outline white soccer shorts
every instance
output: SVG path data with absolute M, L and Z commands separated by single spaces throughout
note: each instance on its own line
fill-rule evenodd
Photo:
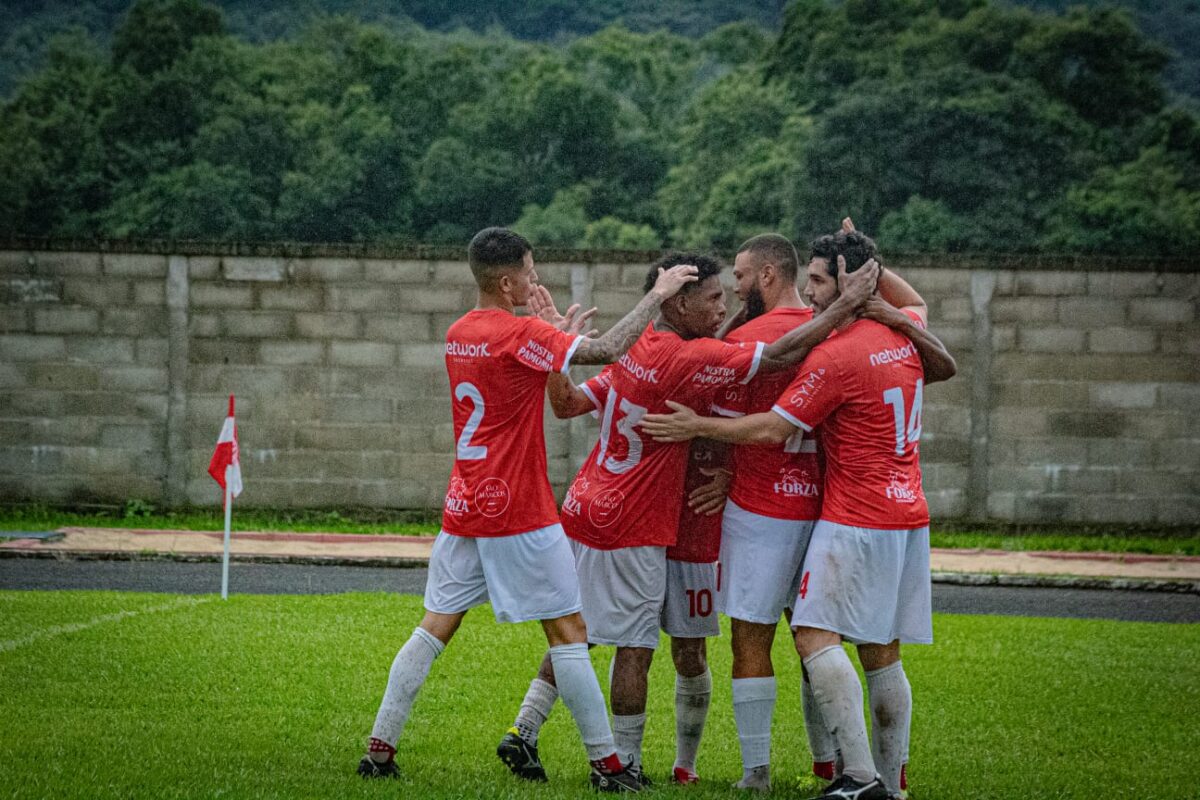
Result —
M 731 618 L 758 624 L 777 624 L 783 612 L 795 600 L 814 522 L 810 520 L 787 520 L 756 514 L 743 509 L 731 501 L 727 501 L 722 522 L 722 535 L 720 555 L 723 587 L 720 596 L 720 611 Z
M 659 626 L 666 585 L 666 548 L 659 546 L 628 547 L 611 550 L 595 549 L 571 539 L 583 604 L 582 613 L 587 626 L 588 640 L 591 644 L 656 649 L 659 641 Z
M 668 636 L 680 638 L 698 638 L 718 636 L 720 632 L 719 617 L 717 611 L 721 572 L 717 563 L 696 563 L 668 559 L 666 588 L 660 622 L 660 627 Z
M 556 524 L 517 535 L 498 537 L 464 537 L 440 531 L 432 549 L 424 601 L 425 609 L 436 613 L 451 614 L 462 612 L 491 600 L 497 622 L 519 622 L 560 618 L 580 611 L 582 607 L 579 585 L 571 549 L 560 524 Z
M 793 626 L 806 626 L 838 633 L 853 643 L 886 644 L 898 639 L 902 643 L 932 644 L 931 589 L 928 527 L 909 530 L 881 530 L 852 527 L 820 519 L 814 528 L 798 593 L 793 608 Z

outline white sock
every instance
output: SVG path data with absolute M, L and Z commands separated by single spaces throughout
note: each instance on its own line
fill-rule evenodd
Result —
M 770 763 L 771 730 L 773 711 L 776 700 L 776 681 L 774 677 L 732 679 L 733 709 L 743 763 L 744 772 L 747 776 L 753 769 Z
M 589 658 L 586 643 L 551 646 L 550 653 L 559 694 L 575 721 L 586 749 L 589 761 L 601 760 L 613 754 L 615 747 L 604 698 Z
M 712 685 L 711 672 L 707 669 L 698 676 L 688 677 L 677 674 L 675 694 L 676 734 L 677 752 L 674 767 L 683 767 L 694 773 L 697 754 L 706 721 L 711 699 Z
M 866 673 L 867 687 L 872 720 L 872 752 L 876 767 L 890 793 L 899 793 L 901 768 L 907 759 L 907 754 L 912 705 L 911 687 L 900 661 L 883 668 Z
M 434 660 L 444 649 L 443 643 L 425 629 L 417 627 L 410 638 L 397 653 L 390 670 L 387 686 L 372 731 L 372 737 L 395 746 L 403 730 L 415 698 L 426 678 Z
M 843 773 L 860 782 L 869 782 L 875 778 L 876 771 L 868 740 L 863 712 L 863 691 L 857 675 L 841 644 L 825 647 L 802 661 L 808 671 L 813 691 L 825 723 L 836 740 L 844 762 Z
M 837 750 L 837 743 L 827 727 L 821 714 L 810 682 L 807 677 L 802 677 L 802 707 L 805 727 L 812 757 L 814 762 L 831 762 L 836 760 Z
M 646 717 L 645 713 L 633 715 L 613 715 L 612 722 L 613 735 L 618 755 L 625 766 L 640 769 L 641 761 L 642 742 L 644 734 Z
M 530 684 L 514 724 L 520 738 L 532 745 L 536 746 L 541 726 L 546 722 L 558 697 L 557 687 L 539 678 L 535 678 Z

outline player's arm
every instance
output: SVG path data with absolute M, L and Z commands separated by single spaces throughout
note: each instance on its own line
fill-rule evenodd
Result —
M 777 413 L 767 412 L 752 414 L 733 419 L 727 418 L 700 416 L 687 406 L 668 400 L 667 404 L 674 410 L 672 414 L 647 414 L 641 420 L 640 427 L 658 442 L 676 442 L 702 437 L 735 444 L 775 444 L 784 442 L 799 429 Z
M 825 340 L 832 331 L 852 317 L 857 310 L 875 291 L 880 266 L 872 259 L 855 272 L 846 274 L 844 257 L 838 255 L 838 279 L 840 290 L 839 297 L 826 309 L 808 322 L 795 328 L 764 348 L 759 369 L 766 372 L 781 370 L 798 363 L 806 357 L 813 347 Z
M 863 316 L 881 323 L 905 335 L 914 345 L 922 362 L 925 374 L 925 384 L 929 384 L 950 379 L 957 373 L 956 362 L 940 340 L 926 329 L 914 321 L 911 317 L 882 298 L 874 297 L 865 304 L 861 312 Z
M 649 323 L 657 314 L 662 303 L 674 295 L 687 283 L 695 281 L 697 271 L 694 265 L 678 265 L 666 270 L 660 269 L 656 284 L 637 305 L 608 331 L 597 338 L 581 341 L 572 358 L 573 364 L 605 364 L 614 362 L 631 347 Z
M 594 403 L 591 399 L 580 387 L 575 385 L 568 375 L 561 373 L 551 373 L 547 379 L 547 394 L 555 417 L 562 419 L 570 418 L 590 413 L 596 410 Z
M 920 317 L 922 324 L 928 324 L 928 312 L 927 305 L 919 293 L 899 275 L 889 269 L 881 269 L 879 281 L 879 294 L 883 300 L 901 311 L 910 311 Z
M 730 446 L 726 443 L 708 439 L 700 439 L 691 446 L 709 450 L 710 456 L 708 460 L 711 465 L 700 470 L 702 474 L 711 478 L 709 482 L 695 488 L 688 494 L 687 503 L 692 512 L 699 515 L 713 515 L 723 511 L 732 481 L 732 473 L 728 467 Z

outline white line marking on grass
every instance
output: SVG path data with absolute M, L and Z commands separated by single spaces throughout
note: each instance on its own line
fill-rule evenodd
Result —
M 18 638 L 0 642 L 0 653 L 8 652 L 50 637 L 72 633 L 91 628 L 101 624 L 118 621 L 135 616 L 173 610 L 186 606 L 193 606 L 209 602 L 213 598 L 180 598 L 168 603 L 141 609 L 127 610 L 101 616 L 82 622 L 53 626 Z

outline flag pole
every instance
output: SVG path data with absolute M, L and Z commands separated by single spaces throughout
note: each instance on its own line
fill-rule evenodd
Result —
M 222 565 L 222 575 L 221 596 L 224 601 L 228 598 L 228 589 L 231 535 L 231 516 L 232 500 L 229 476 L 232 467 L 226 467 L 226 474 L 224 518 L 224 549 Z

